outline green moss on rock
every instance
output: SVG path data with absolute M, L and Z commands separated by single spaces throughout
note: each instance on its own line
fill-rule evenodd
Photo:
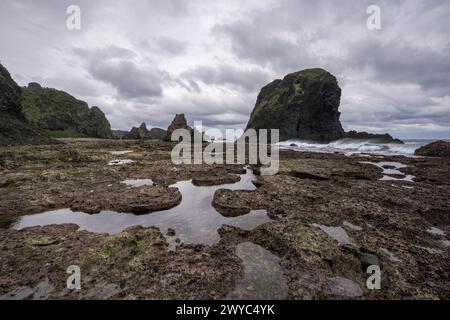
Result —
M 50 88 L 42 88 L 38 83 L 31 83 L 26 87 L 22 87 L 22 110 L 27 120 L 32 124 L 47 131 L 51 137 L 82 137 L 105 138 L 113 138 L 113 136 L 110 125 L 103 112 L 97 107 L 89 108 L 86 102 L 77 99 L 66 92 Z

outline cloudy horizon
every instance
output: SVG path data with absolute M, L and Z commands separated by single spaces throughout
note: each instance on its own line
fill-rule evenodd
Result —
M 312 1 L 285 0 L 219 1 L 194 0 L 112 1 L 63 0 L 59 1 L 1 0 L 0 5 L 0 28 L 2 35 L 0 60 L 20 86 L 34 81 L 44 86 L 63 90 L 93 106 L 99 106 L 105 113 L 113 129 L 127 130 L 145 121 L 149 127 L 167 127 L 176 113 L 185 113 L 190 124 L 200 119 L 207 128 L 244 128 L 262 86 L 289 73 L 309 68 L 323 68 L 335 75 L 342 90 L 341 121 L 345 129 L 381 133 L 388 132 L 399 138 L 450 138 L 450 14 L 450 3 L 444 0 L 428 1 Z M 81 9 L 81 30 L 69 30 L 66 26 L 68 5 L 78 5 Z M 366 25 L 368 6 L 374 4 L 381 8 L 381 30 L 369 30 Z

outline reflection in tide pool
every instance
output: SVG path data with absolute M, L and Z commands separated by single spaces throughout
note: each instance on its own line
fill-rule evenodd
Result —
M 376 166 L 384 171 L 382 171 L 383 177 L 379 180 L 386 181 L 400 181 L 415 182 L 413 181 L 415 177 L 416 176 L 411 175 L 407 175 L 403 173 L 398 169 L 400 169 L 408 167 L 409 166 L 398 162 L 374 162 L 362 161 L 359 163 L 366 164 L 370 164 Z M 401 176 L 399 177 L 394 177 L 396 176 Z
M 147 186 L 153 186 L 154 184 L 153 180 L 151 179 L 132 179 L 128 180 L 125 180 L 120 183 L 125 184 L 128 186 L 138 188 L 138 187 Z
M 288 290 L 283 274 L 281 266 L 279 264 L 279 258 L 260 246 L 249 242 L 245 242 L 237 245 L 236 252 L 237 256 L 243 261 L 244 267 L 244 275 L 238 282 L 234 289 L 227 298 L 231 299 L 272 300 L 286 299 Z
M 19 229 L 32 226 L 41 226 L 54 224 L 75 223 L 83 230 L 100 233 L 116 234 L 129 227 L 139 225 L 145 227 L 154 226 L 159 227 L 161 232 L 165 234 L 169 228 L 174 229 L 176 233 L 174 237 L 165 235 L 172 247 L 176 238 L 186 243 L 203 244 L 213 244 L 219 241 L 220 237 L 217 231 L 224 224 L 235 226 L 245 230 L 250 230 L 270 220 L 265 210 L 256 210 L 240 217 L 228 218 L 223 216 L 214 209 L 212 202 L 215 191 L 222 188 L 234 190 L 253 190 L 257 188 L 251 182 L 255 177 L 249 168 L 241 177 L 241 180 L 237 183 L 214 186 L 195 186 L 189 181 L 181 181 L 171 186 L 178 188 L 182 194 L 182 200 L 180 204 L 172 209 L 155 212 L 144 215 L 137 215 L 107 211 L 96 214 L 88 214 L 81 212 L 73 212 L 69 209 L 61 209 L 38 214 L 22 216 L 12 228 Z

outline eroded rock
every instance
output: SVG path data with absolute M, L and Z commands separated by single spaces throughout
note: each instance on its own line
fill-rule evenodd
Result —
M 70 206 L 73 211 L 80 211 L 88 213 L 98 213 L 105 210 L 128 213 L 139 214 L 143 214 L 172 208 L 180 203 L 182 198 L 181 194 L 177 188 L 168 188 L 160 186 L 155 186 L 151 187 L 145 186 L 138 188 L 121 188 L 118 190 L 105 190 L 97 193 L 89 192 L 76 197 Z

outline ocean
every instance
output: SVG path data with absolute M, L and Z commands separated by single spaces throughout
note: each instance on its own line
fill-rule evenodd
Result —
M 323 144 L 294 139 L 283 141 L 277 144 L 280 149 L 287 149 L 299 151 L 322 152 L 342 152 L 348 155 L 359 153 L 386 155 L 395 155 L 414 156 L 414 151 L 422 146 L 438 140 L 434 139 L 409 139 L 403 140 L 405 144 L 376 143 L 366 140 L 344 139 L 337 140 L 327 144 Z

